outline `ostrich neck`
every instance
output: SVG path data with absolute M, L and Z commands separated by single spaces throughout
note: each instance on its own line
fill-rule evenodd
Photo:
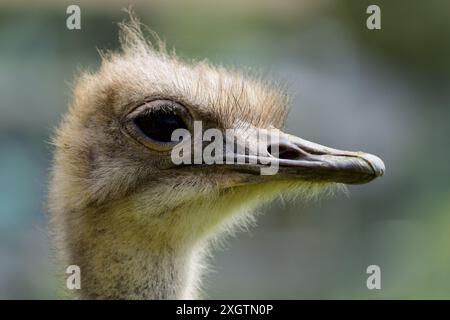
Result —
M 196 297 L 197 265 L 201 253 L 192 246 L 180 245 L 175 245 L 169 241 L 161 241 L 161 234 L 157 224 L 152 227 L 138 223 L 132 219 L 124 219 L 109 211 L 98 212 L 82 212 L 77 220 L 65 221 L 68 225 L 65 233 L 66 239 L 67 265 L 79 265 L 81 272 L 81 289 L 76 292 L 82 299 L 190 299 Z

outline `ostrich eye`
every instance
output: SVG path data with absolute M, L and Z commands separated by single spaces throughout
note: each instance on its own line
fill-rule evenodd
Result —
M 172 134 L 176 129 L 188 129 L 184 121 L 179 115 L 172 111 L 160 110 L 155 111 L 149 111 L 135 118 L 134 123 L 145 136 L 156 142 L 170 143 Z
M 172 141 L 172 135 L 175 130 L 180 129 L 190 130 L 192 126 L 193 118 L 190 111 L 184 106 L 174 101 L 161 99 L 146 102 L 140 105 L 132 111 L 126 116 L 124 124 L 126 130 L 131 137 L 139 141 L 140 143 L 153 150 L 160 151 L 167 151 L 173 148 L 179 141 Z

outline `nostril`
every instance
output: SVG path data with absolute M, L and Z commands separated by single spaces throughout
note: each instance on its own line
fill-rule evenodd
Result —
M 292 145 L 284 143 L 280 143 L 276 145 L 269 145 L 267 149 L 268 153 L 276 158 L 280 159 L 293 160 L 297 160 L 304 156 L 304 155 L 300 149 L 294 145 Z

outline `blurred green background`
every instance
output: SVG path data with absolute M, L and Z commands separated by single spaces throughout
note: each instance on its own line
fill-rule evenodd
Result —
M 445 0 L 333 1 L 329 0 L 293 1 L 168 1 L 155 1 L 136 1 L 132 3 L 137 15 L 183 57 L 209 60 L 231 66 L 244 66 L 267 74 L 287 84 L 292 97 L 292 108 L 287 125 L 287 130 L 306 139 L 339 148 L 362 150 L 379 155 L 386 162 L 387 174 L 371 184 L 349 188 L 350 196 L 340 194 L 319 202 L 270 205 L 250 233 L 240 233 L 214 254 L 205 286 L 207 298 L 369 298 L 450 298 L 450 170 L 449 166 L 450 108 L 450 2 Z M 67 107 L 75 74 L 81 68 L 95 69 L 100 64 L 97 49 L 117 48 L 117 23 L 127 18 L 122 9 L 131 3 L 123 1 L 69 1 L 43 0 L 34 2 L 1 0 L 0 5 L 0 298 L 55 298 L 55 283 L 45 227 L 46 222 L 44 202 L 51 151 L 49 136 Z M 71 3 L 81 6 L 82 28 L 79 32 L 66 29 L 66 9 Z M 366 8 L 370 3 L 381 6 L 382 30 L 371 31 L 366 28 Z M 368 290 L 366 286 L 366 267 L 372 264 L 381 266 L 382 290 Z

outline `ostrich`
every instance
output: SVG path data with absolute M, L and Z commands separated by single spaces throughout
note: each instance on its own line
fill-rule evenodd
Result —
M 121 23 L 119 37 L 121 51 L 102 53 L 102 65 L 96 73 L 81 73 L 75 85 L 71 106 L 56 130 L 54 140 L 55 152 L 50 182 L 48 201 L 52 234 L 62 271 L 69 265 L 79 265 L 81 272 L 81 289 L 68 293 L 82 299 L 198 299 L 205 256 L 213 241 L 225 233 L 248 222 L 257 206 L 286 194 L 302 194 L 308 196 L 337 185 L 365 183 L 383 174 L 385 164 L 377 157 L 366 153 L 342 151 L 322 146 L 282 132 L 288 100 L 282 89 L 259 78 L 204 62 L 187 62 L 166 50 L 161 40 L 157 47 L 144 38 L 139 21 L 132 17 L 129 22 Z M 225 164 L 175 165 L 171 159 L 171 134 L 176 129 L 191 129 L 193 120 L 202 121 L 205 128 L 234 129 L 245 135 L 248 130 L 264 132 L 273 127 L 282 137 L 276 146 L 270 145 L 261 156 L 279 159 L 279 172 L 274 175 L 260 175 L 261 163 L 234 165 Z M 271 147 L 277 147 L 280 152 L 271 154 Z

